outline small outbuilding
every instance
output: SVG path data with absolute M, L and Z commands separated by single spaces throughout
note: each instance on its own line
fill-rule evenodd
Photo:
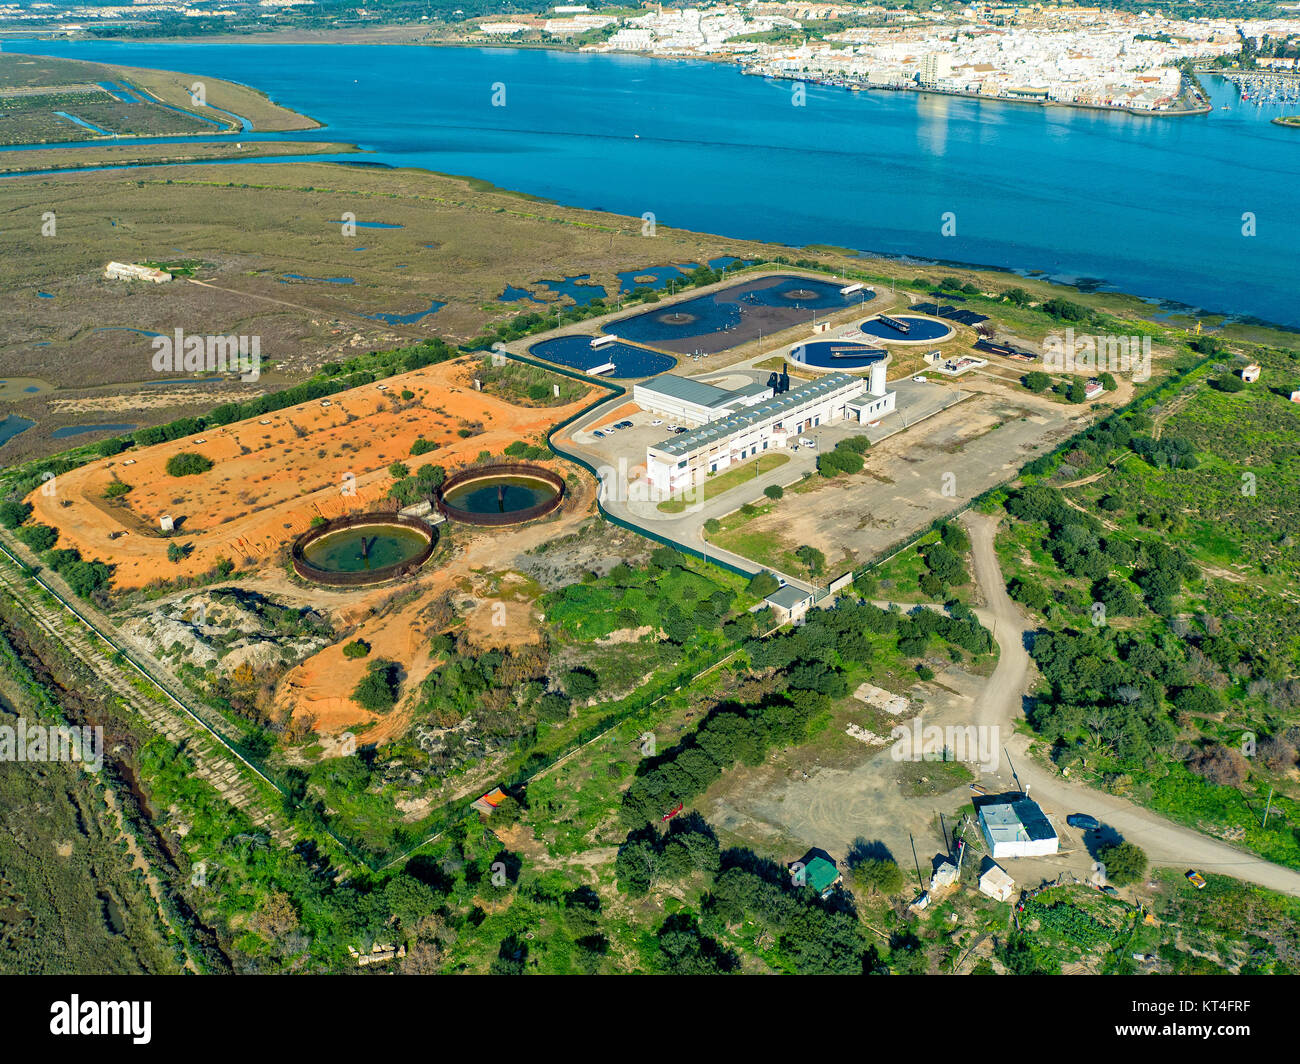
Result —
M 774 611 L 779 623 L 797 622 L 804 617 L 813 604 L 815 594 L 792 585 L 786 584 L 768 596 L 764 600 Z
M 843 877 L 834 861 L 827 852 L 819 849 L 812 849 L 800 861 L 793 863 L 790 867 L 791 876 L 796 885 L 806 885 L 813 888 L 823 898 L 829 896 L 833 889 L 842 882 Z
M 998 901 L 1005 902 L 1010 901 L 1015 891 L 1015 883 L 1011 876 L 996 863 L 992 863 L 981 875 L 979 881 L 979 888 L 982 893 Z

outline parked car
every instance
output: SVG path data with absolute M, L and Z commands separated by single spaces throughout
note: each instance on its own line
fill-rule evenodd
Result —
M 918 383 L 924 383 L 928 382 L 928 378 L 924 375 L 917 375 L 912 377 L 912 381 Z
M 1101 888 L 1102 892 L 1110 896 L 1118 896 L 1119 892 L 1114 886 L 1106 885 Z
M 614 428 L 619 429 L 625 429 L 633 427 L 633 421 L 625 420 L 615 424 Z
M 1100 821 L 1091 815 L 1079 813 L 1075 813 L 1067 816 L 1066 820 L 1068 825 L 1074 827 L 1084 830 L 1096 830 L 1100 829 L 1101 825 Z
M 680 427 L 680 426 L 672 431 L 676 434 L 681 434 L 685 433 L 689 431 L 686 427 Z
M 651 426 L 655 427 L 659 426 L 663 424 L 663 419 L 653 419 L 650 423 Z
M 1206 888 L 1207 882 L 1197 870 L 1190 870 L 1185 874 L 1188 881 L 1192 883 L 1198 890 Z
M 813 440 L 806 438 L 799 438 L 799 444 L 805 447 L 812 448 L 816 446 Z
M 668 427 L 668 431 L 675 433 L 678 430 L 679 426 L 675 424 L 670 424 Z
M 603 439 L 606 437 L 606 433 L 600 430 L 593 430 L 592 435 L 593 437 Z

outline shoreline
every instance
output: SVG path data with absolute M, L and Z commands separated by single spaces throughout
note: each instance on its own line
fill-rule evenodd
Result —
M 1022 280 L 1039 280 L 1064 289 L 1079 291 L 1096 291 L 1135 299 L 1156 307 L 1177 306 L 1171 313 L 1183 316 L 1221 319 L 1220 326 L 1234 324 L 1272 329 L 1288 333 L 1300 332 L 1300 325 L 1291 325 L 1233 310 L 1217 310 L 1202 306 L 1193 306 L 1164 295 L 1141 295 L 1119 286 L 1106 283 L 1097 288 L 1085 289 L 1053 275 L 1050 271 L 1004 263 L 985 263 L 914 255 L 910 253 L 892 253 L 856 248 L 839 248 L 838 253 L 850 253 L 856 259 L 873 259 L 924 268 L 935 266 L 993 272 Z M 341 166 L 382 167 L 399 171 L 406 170 L 471 181 L 534 201 L 580 210 L 600 210 L 586 205 L 566 203 L 519 190 L 502 188 L 472 174 L 455 174 L 419 166 L 373 162 L 363 158 L 369 153 L 353 142 L 347 146 L 362 158 L 354 160 L 332 160 L 328 165 Z M 890 91 L 910 91 L 922 95 L 960 95 L 975 99 L 987 99 L 993 102 L 1030 104 L 1040 107 L 1051 105 L 1066 107 L 1083 105 L 1063 104 L 1051 101 L 1015 100 L 912 89 Z M 55 176 L 61 173 L 69 174 L 107 169 L 99 165 L 64 168 L 42 168 L 40 176 Z M 165 140 L 182 142 L 194 138 L 212 137 L 229 139 L 233 134 L 171 134 Z M 20 150 L 27 147 L 52 151 L 63 150 L 60 141 L 42 144 L 5 146 L 6 150 Z M 193 166 L 208 163 L 234 164 L 239 161 L 213 158 L 170 163 L 179 166 Z M 663 57 L 634 52 L 615 54 L 635 56 L 639 59 L 691 61 L 693 56 Z M 792 249 L 816 253 L 815 248 L 830 246 L 815 240 L 807 244 L 792 245 Z M 519 50 L 579 52 L 574 49 L 558 49 L 547 46 L 532 46 L 525 49 L 501 45 Z M 100 144 L 110 144 L 118 135 L 80 143 L 82 148 Z M 432 43 L 420 46 L 472 48 L 481 48 L 477 45 Z M 709 234 L 743 240 L 757 239 L 746 235 L 714 233 Z M 258 93 L 271 102 L 276 102 L 253 86 L 242 86 Z M 2 176 L 17 178 L 29 176 L 22 172 L 13 172 Z M 174 39 L 181 43 L 213 43 L 212 38 L 197 42 Z M 301 113 L 282 105 L 274 105 L 297 116 Z M 258 43 L 287 43 L 282 41 L 259 38 Z M 112 169 L 131 169 L 135 164 L 125 164 Z M 1104 107 L 1091 109 L 1110 111 L 1125 109 Z M 276 155 L 262 156 L 270 162 L 277 161 Z M 133 139 L 154 141 L 165 139 L 136 137 Z M 616 53 L 580 53 L 601 56 Z M 313 160 L 305 159 L 300 161 L 309 165 Z M 1160 113 L 1152 113 L 1150 117 L 1161 117 Z M 324 123 L 318 123 L 316 128 L 324 128 Z M 1147 112 L 1130 112 L 1141 116 Z M 94 39 L 100 44 L 107 39 Z M 158 43 L 160 38 L 146 43 Z M 231 80 L 230 84 L 243 85 Z
M 558 43 L 418 39 L 413 35 L 408 39 L 347 40 L 348 34 L 338 30 L 332 40 L 329 31 L 273 31 L 263 35 L 216 34 L 200 38 L 160 37 L 131 39 L 88 35 L 76 38 L 49 36 L 29 38 L 47 42 L 148 44 L 303 45 L 326 45 L 395 46 L 497 50 L 507 49 L 601 56 L 632 56 L 660 61 L 701 62 L 736 67 L 743 75 L 841 88 L 854 92 L 899 92 L 968 99 L 1001 104 L 1025 104 L 1042 107 L 1056 107 L 1157 118 L 1189 117 L 1211 113 L 1215 109 L 1209 104 L 1192 107 L 1146 109 L 1045 99 L 1024 99 L 908 85 L 870 85 L 746 70 L 744 58 L 718 55 L 663 55 L 642 51 L 595 51 Z M 242 85 L 253 91 L 259 91 L 254 86 Z M 396 26 L 382 28 L 397 30 Z
M 1210 104 L 1189 108 L 1151 110 L 1045 99 L 1026 99 L 988 95 L 957 90 L 947 90 L 930 87 L 899 85 L 861 86 L 849 83 L 764 73 L 742 69 L 742 73 L 751 76 L 759 76 L 773 80 L 800 82 L 844 89 L 851 92 L 887 92 L 910 93 L 920 96 L 936 96 L 967 99 L 998 104 L 1026 105 L 1045 108 L 1054 107 L 1120 114 L 1143 118 L 1185 117 L 1212 113 L 1214 109 Z M 646 53 L 627 53 L 644 55 L 654 58 Z

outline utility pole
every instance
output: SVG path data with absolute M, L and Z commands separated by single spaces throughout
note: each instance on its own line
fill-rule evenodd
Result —
M 913 852 L 919 887 L 924 893 L 925 889 L 924 881 L 921 874 L 913 836 L 909 832 L 909 839 Z
M 1266 827 L 1268 817 L 1271 807 L 1271 800 L 1274 793 L 1274 789 L 1271 785 L 1270 792 L 1263 819 L 1262 827 Z
M 1006 757 L 1017 787 L 1023 794 L 1023 790 L 1008 751 L 1004 745 L 1004 754 Z

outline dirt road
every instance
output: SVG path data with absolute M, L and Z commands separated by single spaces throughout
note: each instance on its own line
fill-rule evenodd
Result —
M 1230 845 L 1175 824 L 1135 804 L 1066 779 L 1032 761 L 1027 754 L 1030 740 L 1025 735 L 1013 735 L 1014 723 L 1023 715 L 1022 701 L 1029 675 L 1030 659 L 1025 646 L 1026 620 L 1007 593 L 994 543 L 998 518 L 969 512 L 961 518 L 970 535 L 975 578 L 994 621 L 994 636 L 1001 650 L 998 665 L 974 707 L 973 724 L 1000 727 L 1020 781 L 1046 808 L 1063 816 L 1074 811 L 1092 814 L 1145 851 L 1152 864 L 1222 873 L 1300 898 L 1300 872 L 1279 866 Z

